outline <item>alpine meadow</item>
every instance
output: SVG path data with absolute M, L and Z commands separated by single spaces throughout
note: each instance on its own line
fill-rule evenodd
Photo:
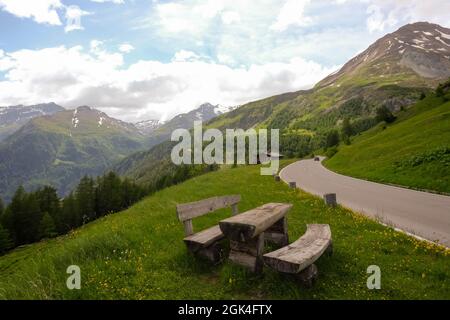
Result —
M 444 0 L 387 2 L 374 0 L 322 1 L 288 0 L 247 1 L 173 0 L 162 1 L 34 0 L 33 4 L 12 0 L 0 0 L 0 300 L 98 300 L 147 300 L 146 308 L 185 318 L 247 315 L 251 318 L 304 310 L 312 300 L 321 300 L 325 310 L 328 300 L 367 300 L 370 308 L 373 300 L 450 300 L 450 3 Z M 170 305 L 153 301 L 170 300 Z

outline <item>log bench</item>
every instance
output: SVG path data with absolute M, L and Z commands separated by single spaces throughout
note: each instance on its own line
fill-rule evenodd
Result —
M 239 214 L 238 205 L 241 199 L 240 195 L 231 195 L 233 196 L 216 197 L 196 202 L 177 205 L 177 215 L 179 220 L 184 224 L 185 236 L 184 241 L 189 251 L 195 255 L 200 256 L 216 264 L 222 260 L 223 252 L 220 241 L 224 239 L 223 233 L 218 225 L 196 233 L 194 232 L 193 223 L 193 219 L 203 216 L 207 214 L 223 208 L 231 207 L 233 216 Z
M 333 249 L 331 231 L 329 225 L 319 224 L 312 224 L 307 226 L 307 231 L 299 240 L 285 247 L 273 252 L 264 255 L 263 258 L 266 265 L 282 273 L 291 274 L 295 275 L 302 285 L 311 288 L 318 276 L 318 271 L 315 262 L 325 253 L 331 255 Z

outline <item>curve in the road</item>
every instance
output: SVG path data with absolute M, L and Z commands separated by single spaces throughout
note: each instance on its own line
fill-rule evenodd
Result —
M 298 187 L 310 193 L 321 196 L 327 193 L 336 193 L 338 203 L 355 211 L 360 212 L 385 223 L 428 240 L 450 247 L 450 196 L 439 195 L 375 183 L 338 174 L 327 169 L 322 165 L 321 161 L 303 160 L 290 165 L 283 169 L 280 173 L 281 179 L 287 183 L 296 181 Z

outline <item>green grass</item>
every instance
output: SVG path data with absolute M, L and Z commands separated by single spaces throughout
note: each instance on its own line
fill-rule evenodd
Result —
M 343 174 L 384 183 L 391 183 L 416 188 L 450 193 L 450 163 L 448 155 L 444 157 L 428 157 L 429 154 L 446 147 L 450 147 L 450 102 L 445 103 L 440 99 L 433 97 L 429 97 L 415 106 L 410 110 L 403 112 L 395 123 L 385 128 L 381 125 L 355 138 L 350 146 L 341 146 L 338 153 L 332 158 L 326 161 L 326 166 L 332 170 Z M 416 165 L 409 164 L 414 157 L 425 158 L 427 159 Z
M 416 240 L 342 208 L 331 209 L 324 206 L 321 200 L 300 191 L 289 189 L 284 183 L 276 182 L 272 177 L 260 176 L 258 166 L 251 166 L 217 171 L 164 190 L 144 200 L 125 212 L 109 216 L 88 225 L 66 236 L 18 249 L 0 259 L 0 298 L 7 299 L 240 299 L 450 299 L 450 257 L 449 252 L 427 243 Z M 295 240 L 303 234 L 308 223 L 326 223 L 331 225 L 335 249 L 334 256 L 321 258 L 317 263 L 320 274 L 319 281 L 313 289 L 305 289 L 296 285 L 291 277 L 274 272 L 266 268 L 262 275 L 257 276 L 227 262 L 214 267 L 204 262 L 198 261 L 188 254 L 183 242 L 183 227 L 176 217 L 175 208 L 178 204 L 226 194 L 242 194 L 240 210 L 244 211 L 269 202 L 285 202 L 294 204 L 288 216 L 290 239 Z M 82 289 L 78 291 L 69 291 L 66 287 L 66 267 L 74 264 L 81 267 Z M 382 289 L 373 291 L 366 289 L 367 269 L 371 265 L 379 265 L 382 271 Z M 194 228 L 198 230 L 212 225 L 230 214 L 223 210 L 194 221 Z

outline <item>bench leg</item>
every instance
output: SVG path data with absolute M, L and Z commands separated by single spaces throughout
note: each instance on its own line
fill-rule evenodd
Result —
M 269 242 L 273 243 L 281 247 L 287 246 L 289 243 L 288 230 L 287 221 L 287 217 L 283 217 L 267 230 L 265 232 L 265 240 Z
M 334 251 L 333 242 L 331 242 L 327 249 L 326 248 L 325 254 L 330 257 L 333 255 Z
M 312 264 L 295 276 L 301 285 L 307 288 L 312 288 L 316 281 L 318 277 L 318 269 L 316 265 Z
M 263 270 L 263 261 L 262 257 L 264 248 L 264 232 L 257 237 L 248 242 L 245 243 L 233 241 L 230 241 L 230 252 L 229 259 L 234 263 L 247 268 L 256 273 L 261 273 Z
M 214 264 L 218 264 L 222 261 L 223 255 L 223 249 L 220 243 L 214 243 L 208 247 L 199 249 L 195 251 L 191 250 L 188 245 L 188 247 L 192 253 L 196 256 L 203 258 Z

